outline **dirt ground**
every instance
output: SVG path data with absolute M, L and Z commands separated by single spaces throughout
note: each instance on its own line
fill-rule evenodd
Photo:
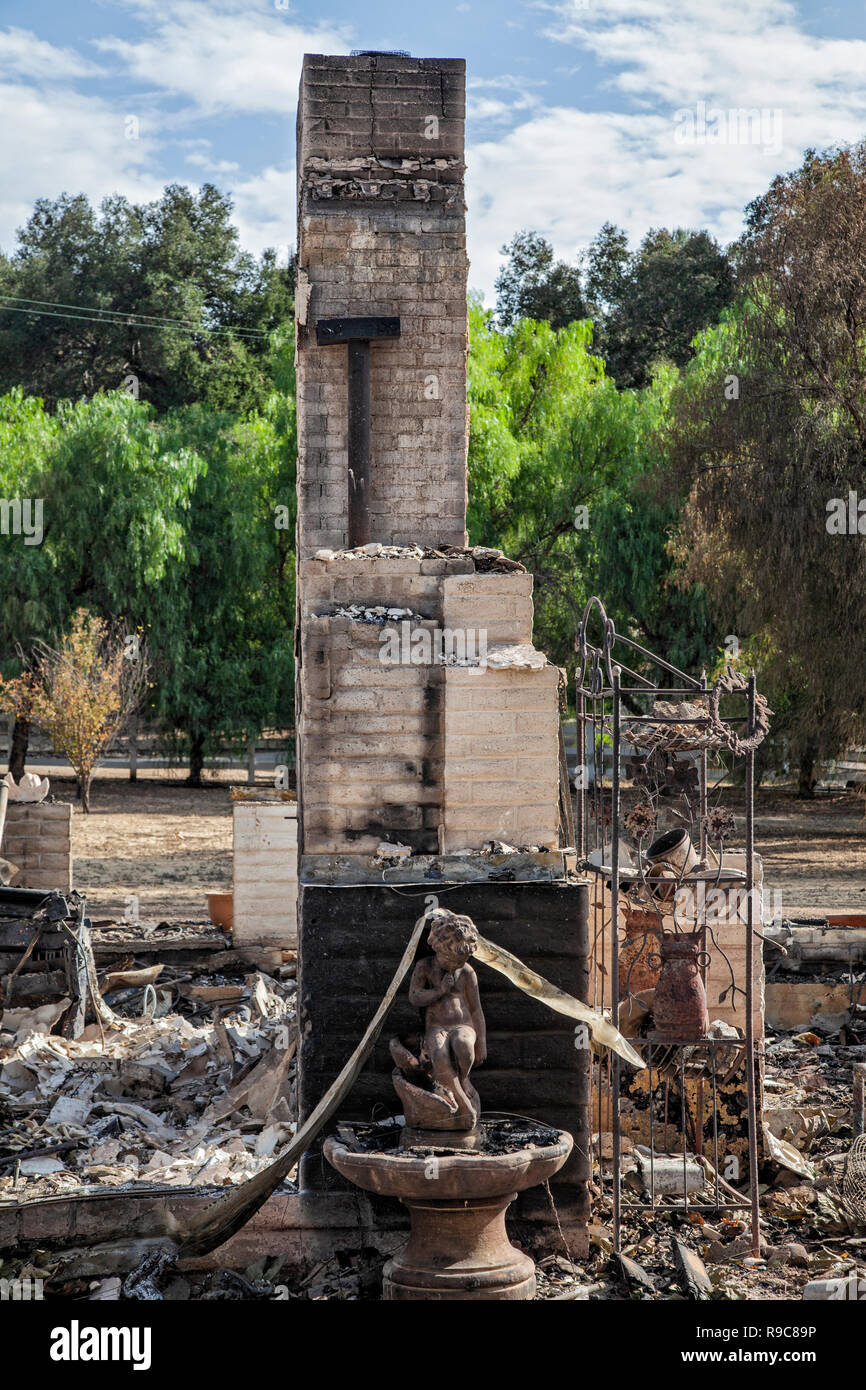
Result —
M 145 771 L 134 784 L 123 774 L 105 771 L 97 775 L 92 791 L 92 813 L 86 816 L 78 809 L 72 780 L 52 777 L 52 794 L 77 806 L 73 822 L 74 883 L 87 894 L 92 918 L 122 917 L 131 895 L 137 895 L 139 915 L 146 920 L 205 920 L 207 891 L 229 891 L 232 883 L 232 827 L 229 788 L 246 780 L 237 772 L 210 773 L 202 790 L 186 787 L 182 770 L 173 774 Z M 814 801 L 802 801 L 784 790 L 760 789 L 756 799 L 756 847 L 764 860 L 766 916 L 813 916 L 817 910 L 866 909 L 866 801 L 850 792 L 819 793 Z M 725 800 L 736 808 L 739 833 L 742 829 L 741 796 L 725 793 Z M 741 832 L 731 846 L 742 843 Z
M 765 905 L 768 917 L 784 915 L 790 917 L 814 915 L 817 910 L 866 909 L 866 803 L 862 797 L 846 791 L 821 793 L 812 801 L 802 801 L 787 791 L 760 790 L 756 797 L 755 842 L 764 862 Z
M 711 1219 L 678 1216 L 626 1219 L 624 1253 L 639 1264 L 650 1284 L 630 1289 L 611 1252 L 609 1190 L 595 1172 L 593 1243 L 591 1257 L 576 1270 L 557 1244 L 539 1266 L 539 1298 L 682 1298 L 670 1242 L 673 1234 L 707 1262 L 715 1298 L 798 1299 L 808 1279 L 846 1275 L 856 1266 L 862 1273 L 866 1236 L 854 1235 L 840 1207 L 837 1161 L 850 1140 L 851 1060 L 861 1060 L 866 1047 L 828 1046 L 815 1034 L 768 1037 L 766 1079 L 768 1101 L 817 1115 L 803 1152 L 811 1175 L 806 1181 L 783 1166 L 769 1174 L 762 1190 L 762 1262 L 753 1263 L 745 1223 L 738 1212 Z M 135 895 L 141 919 L 156 921 L 205 921 L 207 892 L 231 888 L 232 815 L 229 788 L 245 780 L 237 773 L 211 774 L 201 790 L 185 786 L 182 774 L 145 771 L 134 784 L 115 772 L 104 772 L 94 783 L 90 816 L 77 809 L 73 819 L 74 882 L 86 895 L 93 920 L 119 919 Z M 849 793 L 826 793 L 807 803 L 774 788 L 759 792 L 756 809 L 756 846 L 764 858 L 766 905 L 793 917 L 833 909 L 866 910 L 866 823 L 863 800 Z M 337 1267 L 337 1255 L 311 1284 L 309 1278 L 287 1295 L 294 1298 L 378 1298 L 378 1262 Z M 75 788 L 70 780 L 52 777 L 52 795 L 75 804 Z M 732 847 L 742 843 L 741 796 L 723 794 L 736 811 L 737 831 Z M 265 1297 L 265 1284 L 235 1289 L 231 1297 Z M 225 1297 L 194 1289 L 177 1297 Z M 257 1265 L 245 1274 L 259 1281 L 263 1272 Z
M 142 772 L 134 783 L 125 775 L 99 773 L 92 786 L 90 815 L 81 813 L 73 781 L 51 777 L 51 795 L 73 804 L 73 884 L 87 895 L 89 914 L 94 920 L 123 917 L 132 895 L 138 898 L 138 915 L 142 920 L 202 921 L 207 919 L 207 892 L 232 890 L 232 816 L 229 788 L 246 780 L 236 773 L 210 774 L 203 789 L 192 789 L 184 784 L 184 772 L 174 776 Z
M 92 812 L 85 816 L 76 801 L 74 783 L 45 769 L 51 779 L 51 795 L 73 804 L 74 885 L 87 893 L 91 917 L 97 919 L 123 916 L 131 896 L 137 895 L 139 916 L 146 920 L 206 920 L 206 893 L 232 889 L 232 835 L 230 787 L 246 782 L 239 772 L 208 773 L 204 788 L 194 790 L 185 785 L 185 772 L 143 771 L 135 783 L 114 771 L 99 771 L 92 790 Z M 764 861 L 766 916 L 813 916 L 817 910 L 866 909 L 866 801 L 850 792 L 819 793 L 814 801 L 801 801 L 785 790 L 760 789 L 756 798 L 756 847 Z M 726 792 L 724 800 L 737 810 L 738 830 L 742 830 L 741 796 Z

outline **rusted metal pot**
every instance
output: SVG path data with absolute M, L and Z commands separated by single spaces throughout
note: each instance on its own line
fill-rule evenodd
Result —
M 650 957 L 650 964 L 660 963 L 661 971 L 656 987 L 653 1006 L 654 1040 L 669 1043 L 699 1041 L 706 1033 L 709 1026 L 705 988 L 701 972 L 711 962 L 708 953 L 701 951 L 701 934 L 679 935 L 666 932 L 661 939 L 659 956 L 654 960 Z
M 646 852 L 646 860 L 653 864 L 662 863 L 668 865 L 683 876 L 698 864 L 698 857 L 687 831 L 681 827 L 666 831 L 654 839 Z

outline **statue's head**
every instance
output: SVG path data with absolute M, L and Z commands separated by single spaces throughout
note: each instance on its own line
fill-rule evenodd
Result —
M 446 909 L 436 908 L 427 915 L 430 923 L 429 934 L 429 943 L 434 952 L 452 968 L 466 963 L 477 948 L 478 944 L 478 932 L 470 916 L 453 913 Z

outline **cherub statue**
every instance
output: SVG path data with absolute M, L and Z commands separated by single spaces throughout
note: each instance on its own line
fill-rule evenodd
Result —
M 407 1124 L 416 1129 L 469 1130 L 474 1128 L 480 1116 L 480 1098 L 468 1078 L 473 1064 L 483 1063 L 486 1057 L 486 1026 L 481 1008 L 476 973 L 468 962 L 478 944 L 478 935 L 472 919 L 440 908 L 430 913 L 429 943 L 435 953 L 420 960 L 413 971 L 409 992 L 410 1002 L 424 1011 L 424 1035 L 418 1057 L 396 1037 L 391 1042 L 391 1054 L 398 1067 L 393 1081 L 404 1105 Z

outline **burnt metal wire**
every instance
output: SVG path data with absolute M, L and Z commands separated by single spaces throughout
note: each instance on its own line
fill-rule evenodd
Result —
M 646 1060 L 650 1127 L 648 1202 L 624 1200 L 621 1112 L 621 1060 L 613 1054 L 598 1063 L 597 1083 L 599 1148 L 604 1124 L 603 1096 L 609 1096 L 613 1176 L 612 1192 L 614 1249 L 620 1251 L 622 1211 L 699 1212 L 741 1208 L 750 1212 L 752 1251 L 759 1254 L 758 1151 L 756 1067 L 763 1044 L 754 1031 L 754 751 L 767 731 L 769 710 L 757 691 L 753 671 L 746 680 L 728 673 L 709 691 L 705 674 L 696 679 L 617 630 L 596 595 L 588 601 L 575 638 L 578 771 L 575 827 L 578 853 L 584 871 L 594 874 L 594 1006 L 608 1011 L 617 1023 L 619 1003 L 619 906 L 625 877 L 620 868 L 621 762 L 624 741 L 641 753 L 687 751 L 698 760 L 698 856 L 707 861 L 708 750 L 725 749 L 731 757 L 742 757 L 745 765 L 745 991 L 744 1039 L 713 1035 L 674 1042 L 638 1038 L 629 1040 Z M 746 1075 L 749 1198 L 737 1192 L 720 1174 L 719 1087 L 744 1070 Z M 683 1172 L 682 1201 L 661 1201 L 655 1187 L 655 1163 L 668 1149 L 668 1105 L 672 1088 L 679 1092 Z M 709 1202 L 690 1201 L 688 1177 L 688 1086 L 697 1094 L 693 1157 L 706 1170 Z M 719 717 L 719 695 L 741 693 L 746 699 L 745 730 L 738 730 Z M 638 956 L 647 949 L 652 932 L 647 931 L 629 968 L 625 996 L 629 999 L 631 975 Z M 638 877 L 647 893 L 641 907 L 655 902 L 638 856 Z M 605 894 L 609 885 L 610 949 L 605 949 Z M 667 702 L 677 697 L 687 701 L 685 718 Z M 710 1157 L 704 1151 L 704 1127 L 711 1117 Z M 661 705 L 647 713 L 638 712 L 641 699 Z M 605 748 L 610 752 L 609 801 L 605 776 Z M 625 663 L 636 659 L 655 677 L 645 675 Z M 703 921 L 701 943 L 706 957 L 708 923 Z M 711 927 L 713 950 L 727 960 Z M 656 1121 L 657 1097 L 663 1098 L 663 1120 Z M 601 630 L 596 641 L 589 637 L 591 622 Z M 593 777 L 586 760 L 591 738 Z M 604 864 L 609 826 L 610 863 Z M 654 1152 L 660 1124 L 662 1150 Z

